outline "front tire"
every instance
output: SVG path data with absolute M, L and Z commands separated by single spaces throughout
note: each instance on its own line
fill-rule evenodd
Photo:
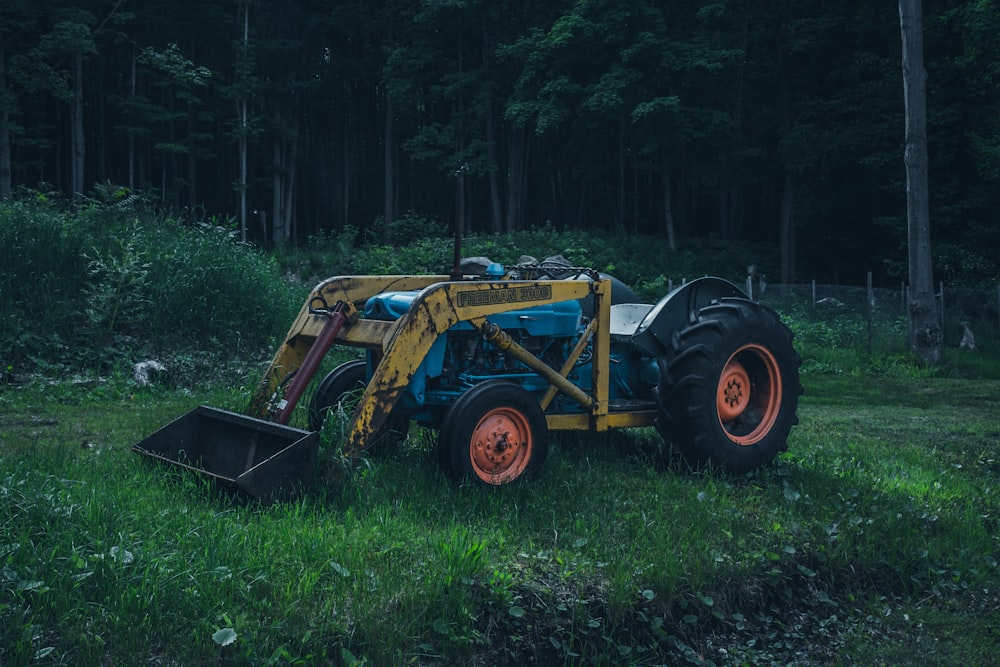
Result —
M 367 362 L 363 359 L 355 359 L 339 365 L 323 378 L 310 400 L 308 414 L 308 425 L 310 430 L 319 431 L 329 417 L 341 417 L 346 425 L 353 418 L 354 412 L 367 386 Z M 397 444 L 406 438 L 409 426 L 409 419 L 390 415 L 387 421 L 371 441 L 373 444 L 389 441 Z
M 797 399 L 803 392 L 797 373 L 801 360 L 792 345 L 792 333 L 771 309 L 746 299 L 726 298 L 701 309 L 690 324 L 675 334 L 669 352 L 658 360 L 660 375 L 657 391 L 660 413 L 656 424 L 664 438 L 674 445 L 689 464 L 696 468 L 713 467 L 734 474 L 744 474 L 768 464 L 787 447 L 787 437 L 797 421 Z
M 497 486 L 537 475 L 548 452 L 548 433 L 546 421 L 537 399 L 510 381 L 486 381 L 471 388 L 455 401 L 445 416 L 439 436 L 439 460 L 445 473 L 457 481 L 469 480 L 480 486 Z
M 335 410 L 344 412 L 348 418 L 352 415 L 358 399 L 366 388 L 366 362 L 361 358 L 343 363 L 335 368 L 320 382 L 309 403 L 308 420 L 310 430 L 319 431 L 330 412 Z

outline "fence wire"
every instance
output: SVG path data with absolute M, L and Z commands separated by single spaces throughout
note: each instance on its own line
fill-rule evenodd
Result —
M 874 352 L 892 352 L 907 348 L 910 329 L 907 288 L 903 284 L 898 289 L 829 285 L 811 283 L 794 285 L 772 284 L 753 286 L 753 298 L 779 311 L 790 324 L 800 340 L 812 344 L 855 348 L 864 347 Z M 958 347 L 968 331 L 979 345 L 986 344 L 996 346 L 1000 338 L 1000 286 L 995 290 L 956 288 L 939 285 L 935 295 L 943 329 L 945 347 Z

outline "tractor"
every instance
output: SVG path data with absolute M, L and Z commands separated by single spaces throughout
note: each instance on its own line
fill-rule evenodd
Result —
M 629 287 L 612 276 L 556 258 L 505 266 L 482 259 L 459 262 L 449 275 L 378 275 L 333 277 L 317 284 L 311 291 L 251 397 L 246 415 L 200 406 L 132 447 L 139 454 L 195 471 L 242 490 L 265 503 L 293 497 L 315 473 L 320 430 L 330 415 L 350 405 L 343 454 L 350 461 L 391 432 L 405 432 L 412 422 L 437 431 L 437 461 L 442 471 L 455 482 L 494 487 L 537 475 L 547 455 L 550 432 L 654 427 L 672 450 L 691 466 L 741 475 L 769 464 L 786 446 L 802 390 L 791 332 L 773 310 L 751 299 L 734 284 L 718 277 L 703 277 L 676 287 L 654 304 L 643 303 Z M 333 345 L 356 348 L 358 357 L 340 365 L 314 383 L 321 364 Z M 288 422 L 299 403 L 305 403 L 307 428 L 293 428 Z M 300 400 L 312 386 L 309 401 Z

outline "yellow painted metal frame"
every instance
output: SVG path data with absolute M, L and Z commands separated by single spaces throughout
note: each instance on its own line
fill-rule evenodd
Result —
M 655 410 L 609 413 L 610 313 L 610 280 L 450 281 L 448 276 L 425 276 L 356 276 L 332 278 L 316 286 L 303 306 L 251 399 L 251 415 L 266 418 L 271 400 L 285 379 L 299 367 L 327 318 L 314 310 L 317 304 L 346 303 L 350 319 L 337 336 L 338 343 L 380 351 L 381 358 L 358 405 L 345 451 L 348 455 L 362 451 L 379 430 L 437 337 L 459 322 L 469 322 L 517 358 L 536 370 L 553 384 L 541 402 L 545 410 L 556 391 L 562 391 L 588 408 L 581 414 L 545 416 L 549 430 L 583 430 L 602 431 L 613 428 L 651 425 Z M 593 394 L 588 396 L 565 378 L 574 365 L 568 362 L 561 370 L 552 369 L 518 345 L 487 319 L 490 315 L 544 304 L 580 299 L 592 295 L 596 322 L 585 330 L 572 353 L 579 357 L 589 338 L 593 337 Z M 407 312 L 394 322 L 360 319 L 356 316 L 366 300 L 385 291 L 421 290 Z

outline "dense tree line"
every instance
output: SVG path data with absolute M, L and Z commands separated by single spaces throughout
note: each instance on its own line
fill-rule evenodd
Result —
M 6 0 L 0 7 L 0 199 L 25 190 L 114 199 L 136 193 L 163 206 L 244 220 L 251 239 L 276 244 L 347 226 L 376 229 L 410 212 L 451 222 L 455 216 L 456 169 L 465 163 L 463 219 L 472 231 L 510 231 L 543 224 L 647 234 L 661 237 L 665 254 L 679 242 L 712 235 L 727 241 L 771 241 L 782 248 L 779 278 L 857 281 L 867 269 L 893 280 L 905 279 L 906 216 L 899 20 L 895 4 L 875 1 L 618 0 L 201 0 Z M 938 279 L 985 283 L 998 277 L 1000 164 L 1000 7 L 995 0 L 928 0 L 924 5 L 932 218 Z

